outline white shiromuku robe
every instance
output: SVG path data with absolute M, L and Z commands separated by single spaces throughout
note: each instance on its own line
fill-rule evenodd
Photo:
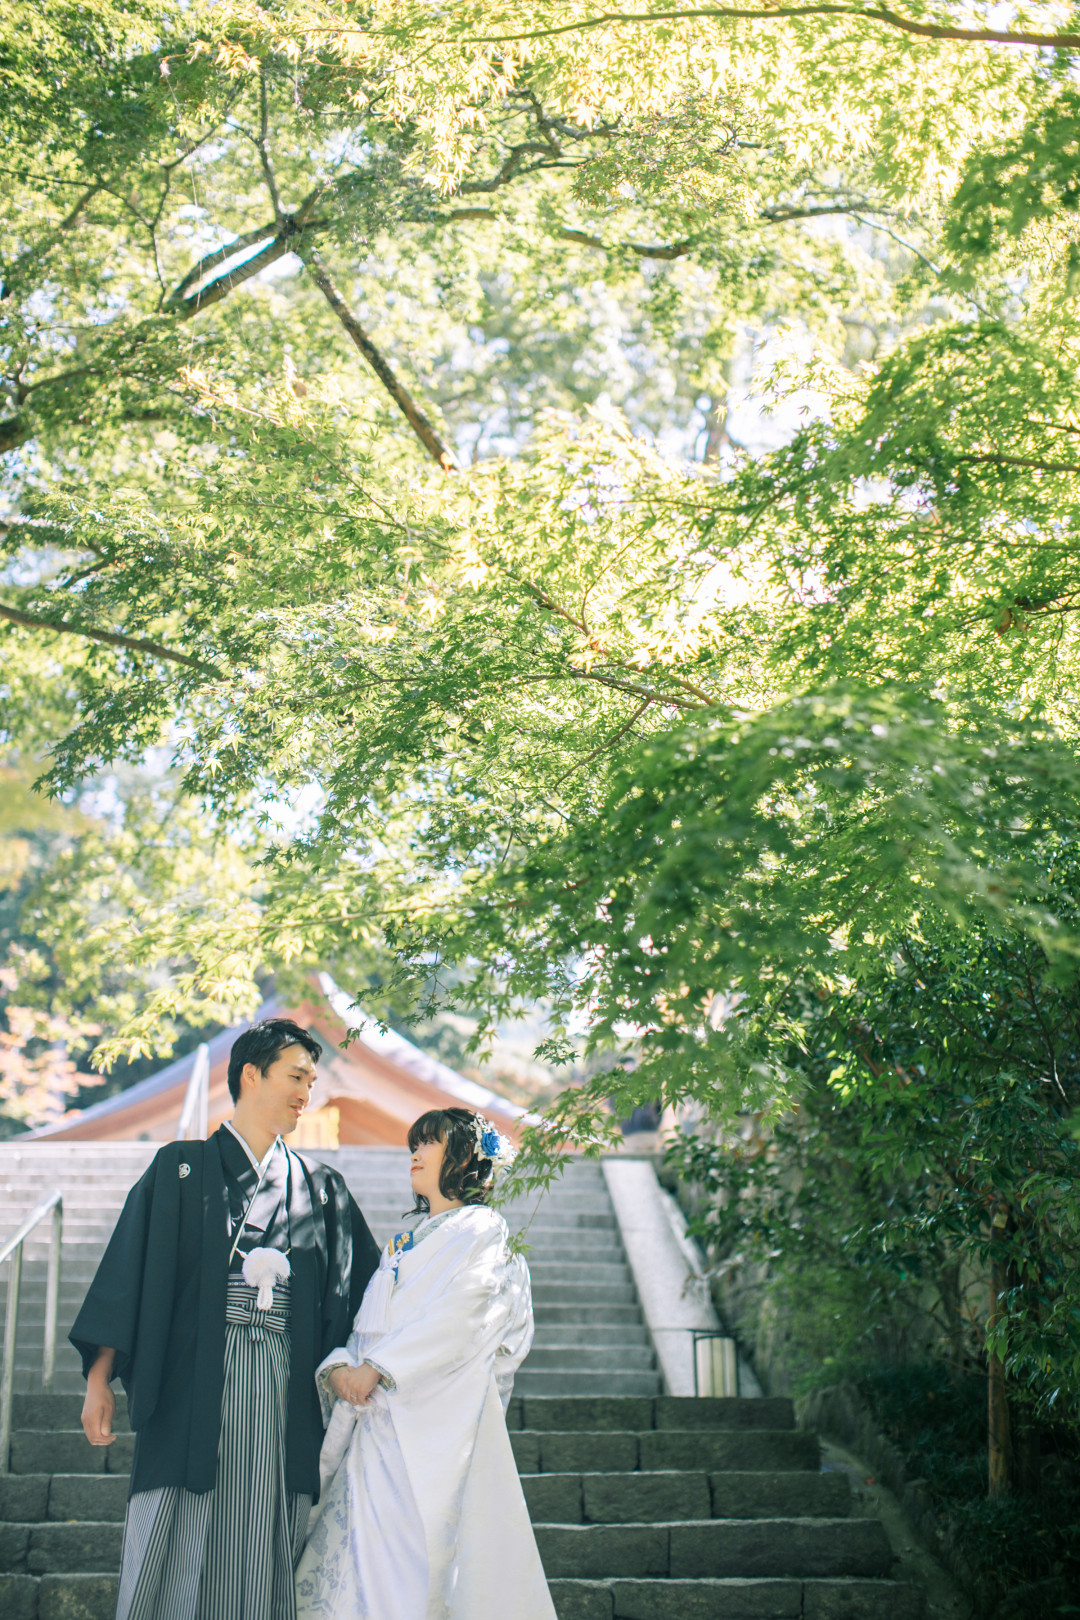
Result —
M 364 1296 L 348 1345 L 324 1358 L 317 1376 L 325 1410 L 332 1409 L 321 1457 L 321 1496 L 297 1576 L 298 1620 L 506 1620 L 556 1620 L 504 1420 L 515 1372 L 529 1350 L 533 1332 L 530 1281 L 525 1260 L 510 1253 L 508 1228 L 500 1215 L 485 1206 L 465 1206 L 421 1222 L 408 1249 L 387 1248 Z M 334 1400 L 325 1376 L 334 1366 L 372 1361 L 385 1376 L 365 1408 Z

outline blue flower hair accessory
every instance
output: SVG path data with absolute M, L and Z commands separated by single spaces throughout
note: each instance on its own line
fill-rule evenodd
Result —
M 487 1117 L 477 1114 L 474 1118 L 474 1136 L 476 1152 L 479 1157 L 490 1160 L 492 1165 L 487 1184 L 493 1184 L 510 1169 L 517 1155 L 509 1139 L 502 1135 Z

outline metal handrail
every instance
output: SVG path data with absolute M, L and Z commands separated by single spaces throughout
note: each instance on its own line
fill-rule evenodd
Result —
M 188 1084 L 178 1126 L 177 1140 L 206 1139 L 208 1129 L 208 1101 L 210 1062 L 208 1045 L 202 1042 L 197 1049 L 191 1075 Z
M 15 1347 L 22 1276 L 23 1246 L 27 1237 L 47 1215 L 52 1214 L 52 1228 L 46 1286 L 42 1380 L 45 1391 L 51 1391 L 55 1368 L 56 1344 L 63 1215 L 62 1191 L 58 1190 L 47 1197 L 30 1213 L 17 1231 L 0 1250 L 0 1265 L 10 1257 L 12 1261 L 7 1298 L 3 1365 L 0 1377 L 0 1475 L 10 1472 L 10 1446 L 15 1364 Z

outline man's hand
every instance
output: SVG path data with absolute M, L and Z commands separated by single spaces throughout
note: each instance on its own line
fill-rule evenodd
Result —
M 376 1369 L 366 1363 L 357 1368 L 343 1365 L 334 1368 L 329 1375 L 329 1382 L 336 1396 L 354 1406 L 366 1406 L 373 1391 L 379 1382 L 380 1375 Z
M 113 1425 L 116 1403 L 110 1382 L 115 1352 L 112 1348 L 102 1348 L 87 1375 L 87 1389 L 81 1416 L 82 1425 L 88 1441 L 95 1446 L 110 1446 L 114 1440 Z

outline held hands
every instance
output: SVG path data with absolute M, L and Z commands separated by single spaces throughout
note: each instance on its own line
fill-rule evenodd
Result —
M 374 1389 L 379 1382 L 380 1375 L 376 1369 L 366 1363 L 358 1367 L 342 1365 L 336 1367 L 329 1373 L 328 1382 L 338 1398 L 354 1406 L 366 1406 Z

